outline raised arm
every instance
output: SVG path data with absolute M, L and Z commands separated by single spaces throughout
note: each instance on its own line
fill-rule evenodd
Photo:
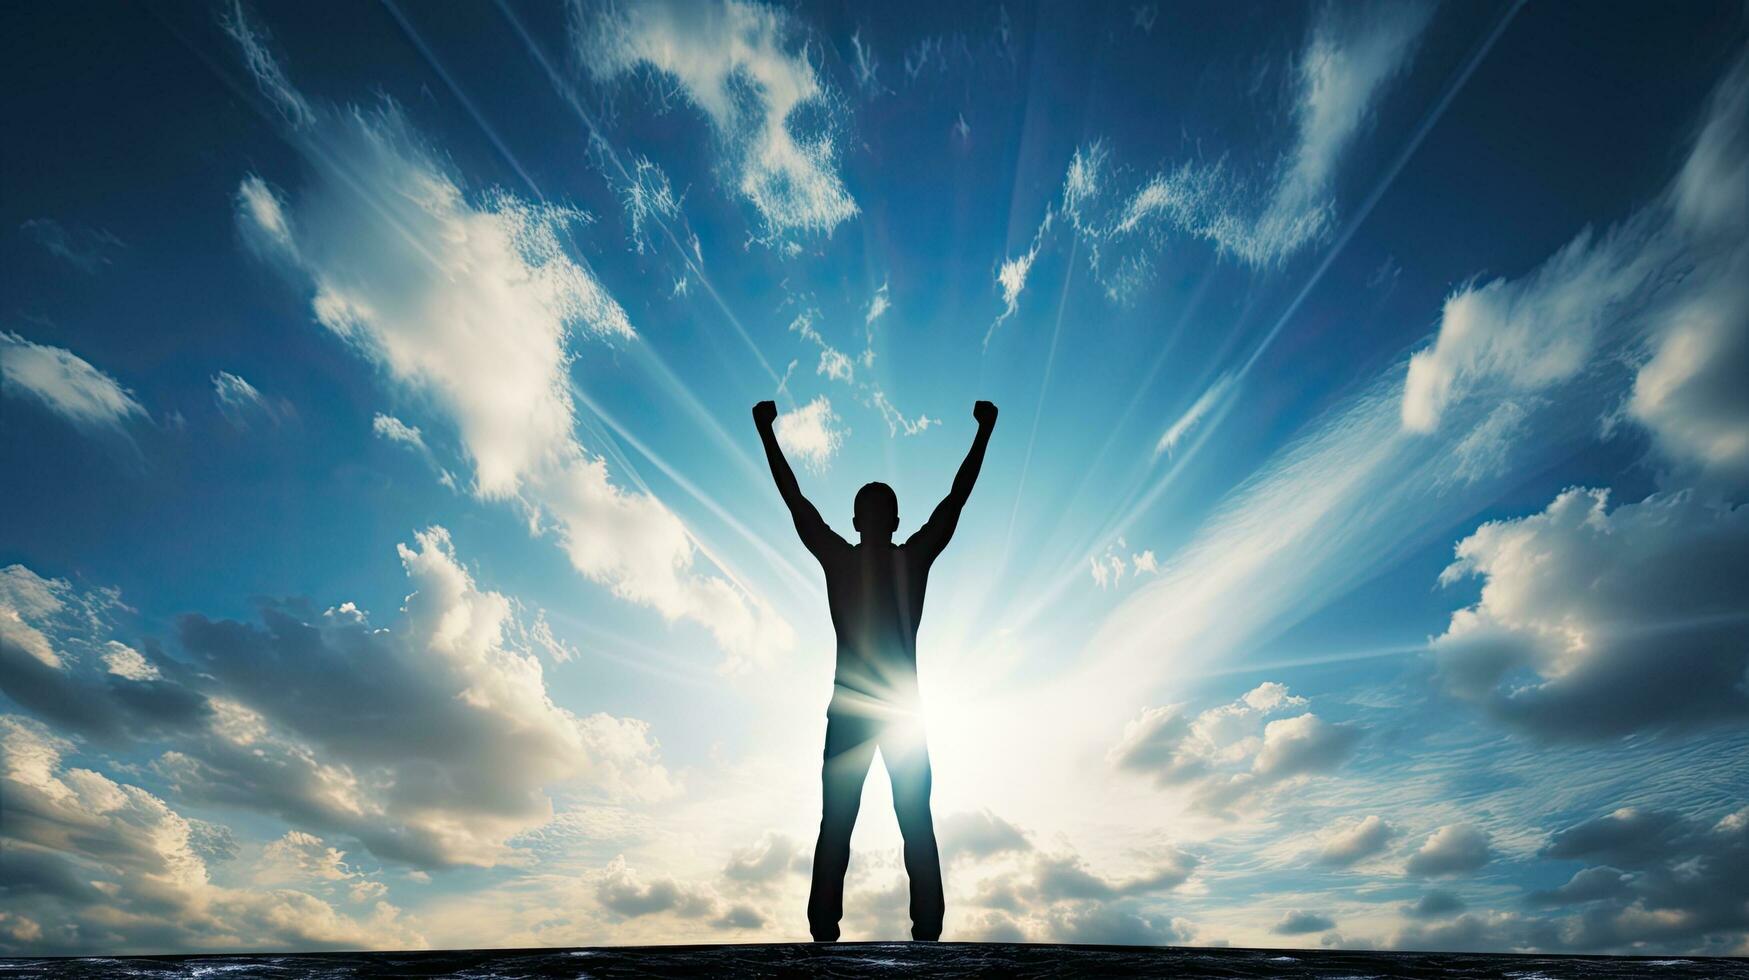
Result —
M 964 506 L 977 480 L 998 412 L 996 406 L 988 401 L 979 401 L 974 404 L 973 415 L 978 425 L 978 430 L 948 494 L 937 506 L 927 522 L 907 542 L 907 547 L 920 547 L 934 554 L 945 548 L 953 534 Z
M 841 545 L 846 544 L 825 522 L 814 505 L 803 496 L 796 478 L 776 438 L 774 427 L 777 411 L 775 402 L 769 400 L 760 402 L 753 407 L 753 417 L 764 447 L 773 478 L 791 515 L 796 529 L 805 546 L 817 556 L 834 543 Z

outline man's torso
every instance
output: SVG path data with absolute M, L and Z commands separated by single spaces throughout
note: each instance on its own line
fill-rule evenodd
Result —
M 819 556 L 825 574 L 831 614 L 837 637 L 834 709 L 849 708 L 868 702 L 869 707 L 912 705 L 916 698 L 916 638 L 921 617 L 930 562 L 921 550 L 895 545 L 846 545 Z

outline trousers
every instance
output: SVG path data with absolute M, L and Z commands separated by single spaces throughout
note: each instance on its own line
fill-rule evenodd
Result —
M 912 935 L 915 940 L 938 941 L 944 914 L 943 886 L 930 806 L 932 775 L 922 728 L 910 719 L 899 721 L 861 713 L 829 710 L 822 775 L 823 789 L 822 819 L 814 856 L 808 917 L 814 941 L 836 941 L 843 912 L 843 886 L 850 855 L 850 840 L 859 809 L 863 785 L 877 747 L 889 773 L 895 810 L 903 841 L 903 859 L 909 881 Z

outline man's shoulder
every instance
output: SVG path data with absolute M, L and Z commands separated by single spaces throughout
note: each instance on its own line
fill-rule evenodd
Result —
M 895 551 L 900 559 L 908 565 L 915 566 L 927 566 L 933 563 L 941 549 L 934 546 L 934 542 L 925 538 L 919 534 L 915 534 L 902 544 L 895 547 Z
M 812 549 L 815 557 L 829 573 L 834 568 L 848 563 L 856 555 L 857 546 L 832 533 L 828 539 L 821 541 L 817 547 Z

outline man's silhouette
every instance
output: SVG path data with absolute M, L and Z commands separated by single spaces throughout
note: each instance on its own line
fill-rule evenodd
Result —
M 916 639 L 930 566 L 949 541 L 976 480 L 997 415 L 994 404 L 979 400 L 972 411 L 979 430 L 949 492 L 922 527 L 902 545 L 892 543 L 899 521 L 897 497 L 885 483 L 866 483 L 855 496 L 854 525 L 861 539 L 854 547 L 833 531 L 802 493 L 772 429 L 777 412 L 774 401 L 762 401 L 752 409 L 775 481 L 802 540 L 824 569 L 830 610 L 837 637 L 837 662 L 833 697 L 828 709 L 823 772 L 823 816 L 815 851 L 808 914 L 812 938 L 826 943 L 838 939 L 850 842 L 865 776 L 878 746 L 890 775 L 909 883 L 913 939 L 935 941 L 941 933 L 944 905 L 939 859 L 930 810 L 931 772 L 918 711 Z

